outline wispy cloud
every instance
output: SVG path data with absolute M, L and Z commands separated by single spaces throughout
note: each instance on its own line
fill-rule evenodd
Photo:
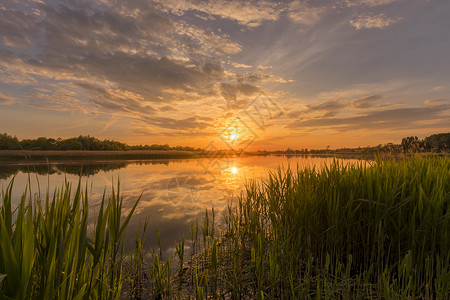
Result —
M 244 83 L 232 84 L 226 83 L 222 83 L 220 86 L 221 95 L 226 102 L 228 108 L 235 109 L 239 109 L 243 108 L 247 106 L 247 100 L 251 97 L 256 95 L 260 92 L 259 88 L 253 85 Z
M 15 98 L 8 96 L 5 95 L 0 92 L 0 105 L 6 105 L 14 103 L 16 100 Z
M 395 2 L 404 1 L 402 0 L 344 0 L 345 5 L 350 6 L 348 7 L 359 6 L 366 6 L 371 7 L 387 5 Z
M 319 128 L 327 127 L 339 131 L 345 131 L 365 129 L 376 130 L 388 129 L 392 130 L 407 129 L 411 129 L 416 128 L 418 124 L 432 120 L 435 121 L 427 126 L 434 128 L 448 127 L 450 123 L 449 119 L 445 116 L 445 112 L 450 109 L 450 105 L 446 104 L 442 105 L 392 109 L 371 111 L 360 115 L 344 118 L 326 117 L 294 121 L 287 126 L 292 129 Z
M 295 0 L 289 4 L 289 8 L 288 15 L 292 21 L 303 24 L 310 25 L 316 23 L 328 9 L 327 7 L 323 6 L 312 6 L 306 1 Z
M 159 127 L 181 130 L 204 129 L 208 127 L 207 119 L 198 116 L 196 111 L 167 115 L 177 111 L 174 107 L 179 102 L 189 101 L 195 103 L 208 102 L 213 105 L 222 105 L 213 102 L 221 96 L 230 99 L 250 96 L 261 89 L 256 85 L 260 82 L 285 82 L 282 78 L 268 73 L 250 72 L 240 75 L 234 69 L 226 70 L 226 66 L 249 69 L 249 65 L 234 62 L 229 56 L 240 52 L 243 48 L 226 34 L 204 29 L 175 18 L 164 12 L 164 7 L 172 13 L 181 14 L 188 10 L 198 10 L 213 15 L 235 20 L 241 24 L 252 27 L 266 20 L 278 18 L 277 4 L 266 2 L 249 3 L 240 1 L 199 3 L 189 2 L 165 2 L 159 5 L 160 10 L 147 1 L 139 0 L 132 1 L 126 4 L 107 1 L 96 2 L 84 1 L 75 2 L 63 0 L 55 3 L 31 2 L 29 8 L 12 7 L 0 9 L 0 32 L 3 44 L 14 49 L 0 47 L 0 77 L 3 83 L 22 85 L 27 84 L 30 91 L 23 99 L 23 104 L 53 110 L 77 110 L 83 112 L 103 113 L 137 119 L 141 122 Z M 13 102 L 8 98 L 2 96 L 0 101 L 4 104 Z M 51 91 L 43 92 L 40 88 L 47 85 Z M 239 84 L 225 83 L 238 78 Z M 33 50 L 16 51 L 26 46 Z
M 182 15 L 189 11 L 195 11 L 204 13 L 211 16 L 216 16 L 225 19 L 231 20 L 248 27 L 259 27 L 265 20 L 274 21 L 278 19 L 282 10 L 282 4 L 280 3 L 269 1 L 243 1 L 239 0 L 221 1 L 222 0 L 204 1 L 176 0 L 157 0 L 163 8 L 175 14 Z
M 379 14 L 377 15 L 364 15 L 359 17 L 355 19 L 350 20 L 350 24 L 355 28 L 358 30 L 365 29 L 371 29 L 373 28 L 382 29 L 386 28 L 395 23 L 396 23 L 402 19 L 401 17 L 389 17 L 384 14 Z
M 357 109 L 366 109 L 374 107 L 376 102 L 381 99 L 382 99 L 382 96 L 378 95 L 372 95 L 374 96 L 369 96 L 355 99 L 352 104 L 353 104 L 353 107 Z

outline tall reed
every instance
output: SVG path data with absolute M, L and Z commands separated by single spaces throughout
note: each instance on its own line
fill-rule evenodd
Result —
M 371 167 L 362 162 L 357 165 L 345 165 L 337 160 L 330 166 L 319 170 L 314 168 L 278 170 L 271 173 L 269 179 L 263 182 L 251 182 L 237 204 L 229 207 L 225 217 L 225 226 L 214 236 L 205 240 L 204 261 L 209 263 L 204 268 L 201 264 L 194 265 L 197 294 L 211 292 L 208 296 L 214 298 L 228 297 L 235 298 L 280 299 L 333 299 L 337 298 L 350 299 L 372 298 L 399 299 L 446 299 L 450 293 L 450 159 L 434 157 L 410 157 L 409 159 L 398 161 L 377 159 Z M 206 218 L 204 228 L 204 233 L 211 227 Z M 200 280 L 204 274 L 208 274 L 208 280 Z M 201 286 L 202 282 L 209 282 L 208 286 Z M 216 274 L 220 274 L 220 280 L 216 279 Z
M 3 195 L 3 201 L 0 211 L 0 269 L 1 274 L 0 299 L 118 299 L 121 293 L 123 278 L 122 270 L 123 260 L 123 239 L 125 230 L 140 198 L 134 204 L 127 216 L 121 219 L 123 200 L 120 195 L 120 184 L 116 185 L 118 190 L 112 189 L 112 195 L 107 199 L 103 193 L 100 209 L 94 225 L 94 233 L 89 233 L 90 224 L 88 224 L 89 206 L 87 188 L 83 190 L 80 181 L 74 192 L 71 184 L 66 182 L 61 189 L 56 190 L 52 198 L 47 194 L 44 200 L 37 196 L 33 199 L 27 198 L 27 192 L 25 191 L 14 213 L 12 206 L 12 196 L 13 181 L 11 181 Z

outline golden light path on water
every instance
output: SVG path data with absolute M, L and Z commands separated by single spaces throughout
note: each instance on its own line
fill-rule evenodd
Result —
M 0 187 L 3 191 L 14 176 L 13 204 L 17 204 L 28 182 L 31 182 L 31 194 L 44 196 L 49 189 L 51 196 L 56 189 L 61 187 L 65 180 L 72 183 L 75 188 L 80 178 L 79 175 L 82 169 L 84 174 L 81 179 L 82 186 L 88 188 L 90 211 L 92 217 L 98 212 L 100 199 L 105 189 L 107 195 L 111 193 L 112 186 L 117 187 L 117 181 L 120 180 L 121 191 L 124 198 L 124 214 L 127 213 L 142 192 L 142 199 L 129 225 L 127 239 L 132 240 L 141 223 L 147 219 L 149 223 L 147 242 L 149 246 L 156 247 L 156 225 L 159 229 L 164 249 L 169 249 L 180 235 L 189 236 L 190 225 L 202 218 L 206 210 L 215 209 L 217 220 L 222 220 L 222 213 L 228 205 L 233 205 L 244 190 L 245 183 L 251 180 L 263 180 L 268 178 L 268 173 L 277 169 L 314 167 L 318 169 L 333 163 L 333 158 L 270 156 L 252 156 L 254 157 L 186 159 L 182 160 L 162 160 L 123 162 L 118 161 L 89 163 L 82 166 L 78 163 L 65 164 L 35 165 L 28 169 L 32 171 L 28 177 L 26 166 L 3 166 L 0 170 Z M 340 161 L 345 164 L 359 163 L 359 160 L 347 159 Z

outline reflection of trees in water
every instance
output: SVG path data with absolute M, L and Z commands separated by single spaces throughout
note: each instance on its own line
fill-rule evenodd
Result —
M 55 166 L 58 173 L 62 173 L 76 175 L 87 176 L 91 176 L 96 174 L 102 171 L 107 172 L 116 170 L 124 168 L 129 164 L 125 163 L 114 163 L 112 164 L 100 164 L 70 165 L 59 165 Z
M 3 165 L 1 166 L 0 167 L 0 179 L 6 179 L 17 174 L 19 172 L 28 173 L 28 172 L 37 174 L 42 175 L 52 174 L 57 172 L 50 167 L 50 170 L 48 165 L 28 165 L 30 166 L 24 165 Z
M 127 162 L 90 163 L 70 164 L 41 164 L 19 165 L 0 165 L 0 179 L 6 179 L 17 174 L 18 172 L 27 173 L 29 172 L 35 174 L 41 175 L 64 174 L 87 176 L 95 175 L 102 171 L 107 172 L 118 170 L 126 167 L 131 164 L 144 165 L 156 165 L 158 164 L 169 165 L 170 160 L 159 160 L 157 161 L 149 161 Z
M 17 174 L 18 170 L 17 168 L 9 166 L 4 166 L 0 167 L 0 180 L 2 179 L 6 179 L 13 175 Z

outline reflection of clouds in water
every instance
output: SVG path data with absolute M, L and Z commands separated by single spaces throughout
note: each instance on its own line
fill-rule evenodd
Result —
M 172 247 L 174 242 L 181 235 L 188 237 L 191 223 L 203 217 L 206 209 L 215 208 L 218 222 L 224 210 L 228 204 L 235 203 L 243 190 L 247 181 L 267 178 L 268 171 L 274 171 L 280 166 L 285 169 L 289 166 L 293 169 L 315 166 L 319 170 L 325 166 L 333 163 L 333 158 L 269 156 L 249 157 L 230 158 L 226 160 L 227 164 L 217 165 L 218 168 L 206 172 L 203 166 L 211 162 L 209 158 L 145 163 L 130 163 L 120 170 L 115 170 L 111 168 L 99 171 L 95 175 L 82 178 L 82 187 L 88 187 L 88 191 L 90 206 L 90 223 L 94 223 L 94 217 L 98 213 L 100 201 L 104 191 L 108 198 L 111 193 L 111 187 L 117 188 L 117 180 L 120 179 L 124 213 L 128 212 L 142 192 L 142 197 L 135 213 L 130 222 L 126 236 L 126 240 L 131 242 L 127 246 L 128 250 L 133 246 L 132 242 L 141 223 L 148 219 L 149 227 L 146 238 L 148 246 L 157 247 L 156 226 L 160 229 L 163 252 Z M 55 188 L 60 188 L 66 178 L 75 188 L 80 177 L 70 174 L 63 174 L 53 173 L 49 175 L 31 175 L 32 192 L 37 191 L 37 180 L 39 180 L 41 191 L 47 191 L 47 181 L 50 181 L 50 193 L 52 194 Z M 28 175 L 19 169 L 15 179 L 13 198 L 18 203 L 28 181 Z M 0 186 L 6 187 L 11 178 L 0 180 Z M 176 193 L 171 193 L 176 199 L 168 197 L 171 188 L 175 188 Z M 341 160 L 346 164 L 358 162 L 358 160 Z M 175 177 L 182 186 L 171 185 Z

